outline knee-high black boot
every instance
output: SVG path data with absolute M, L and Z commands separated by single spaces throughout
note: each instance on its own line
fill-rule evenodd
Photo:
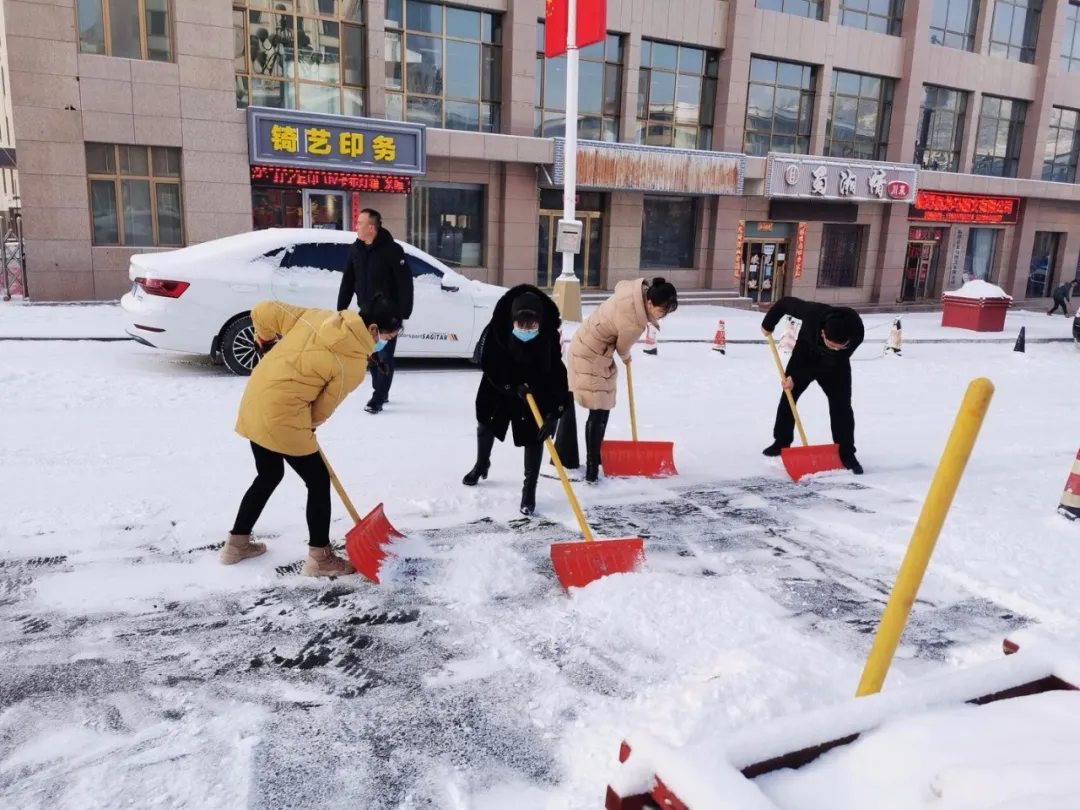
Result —
M 543 455 L 543 444 L 537 444 L 524 447 L 524 482 L 520 510 L 523 515 L 531 515 L 535 512 L 536 491 Z
M 473 468 L 464 476 L 462 483 L 467 486 L 476 486 L 480 479 L 486 479 L 490 468 L 490 457 L 495 439 L 494 433 L 484 424 L 477 424 L 477 459 Z
M 585 480 L 589 483 L 594 483 L 598 481 L 601 462 L 601 445 L 604 439 L 609 414 L 608 410 L 590 410 L 585 429 L 586 445 L 587 454 Z

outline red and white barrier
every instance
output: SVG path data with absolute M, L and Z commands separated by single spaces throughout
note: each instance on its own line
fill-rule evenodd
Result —
M 654 328 L 651 324 L 647 324 L 645 335 L 645 344 L 644 353 L 655 356 L 658 355 L 657 336 Z
M 712 349 L 721 353 L 722 354 L 726 354 L 726 329 L 724 320 L 719 320 L 717 329 L 715 333 L 713 342 Z
M 787 315 L 784 333 L 779 344 L 779 351 L 790 354 L 793 351 L 797 338 L 794 319 Z
M 1059 513 L 1072 520 L 1080 519 L 1080 450 L 1073 462 L 1071 471 L 1064 488 L 1058 509 Z

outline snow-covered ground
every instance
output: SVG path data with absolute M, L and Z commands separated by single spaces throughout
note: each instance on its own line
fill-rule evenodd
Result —
M 673 440 L 680 476 L 663 482 L 613 481 L 579 492 L 599 537 L 644 536 L 648 570 L 605 579 L 567 596 L 555 583 L 547 556 L 550 543 L 578 537 L 558 482 L 541 478 L 538 519 L 520 520 L 521 451 L 499 444 L 490 479 L 474 490 L 458 483 L 473 461 L 475 370 L 429 365 L 402 369 L 382 416 L 364 414 L 366 383 L 319 433 L 324 449 L 361 512 L 382 500 L 394 525 L 408 533 L 402 579 L 382 588 L 354 578 L 326 584 L 295 575 L 304 552 L 303 487 L 289 472 L 258 527 L 270 546 L 267 556 L 225 569 L 215 555 L 254 471 L 247 446 L 232 430 L 244 382 L 204 363 L 123 343 L 2 342 L 0 352 L 0 807 L 99 810 L 115 807 L 520 810 L 598 808 L 624 733 L 643 728 L 669 744 L 840 701 L 853 693 L 873 632 L 968 380 L 985 374 L 998 388 L 887 686 L 1000 655 L 1000 638 L 1021 625 L 1075 637 L 1080 618 L 1079 529 L 1054 513 L 1074 456 L 1080 353 L 1070 344 L 1035 344 L 1019 355 L 1008 344 L 905 344 L 902 358 L 879 357 L 891 319 L 867 315 L 868 339 L 855 364 L 855 406 L 862 479 L 838 472 L 793 485 L 778 464 L 762 458 L 778 398 L 776 371 L 764 345 L 735 345 L 723 357 L 704 344 L 673 344 L 634 361 L 641 438 Z M 664 335 L 711 339 L 718 311 L 731 338 L 754 337 L 760 315 L 685 307 L 665 325 Z M 35 322 L 34 310 L 120 315 L 115 308 L 1 308 L 3 331 L 74 328 Z M 1011 312 L 1007 335 L 1028 324 L 1028 337 L 1067 337 L 1070 319 Z M 812 442 L 828 440 L 826 400 L 813 388 L 800 409 Z M 935 315 L 904 317 L 905 339 L 935 335 Z M 608 436 L 629 437 L 623 391 Z M 349 518 L 335 501 L 335 531 L 343 536 Z
M 125 338 L 122 312 L 117 304 L 33 305 L 0 302 L 0 338 Z M 941 312 L 910 313 L 902 315 L 903 341 L 953 340 L 958 341 L 1013 341 L 1021 327 L 1026 327 L 1026 339 L 1070 340 L 1072 318 L 1059 315 L 1048 317 L 1045 312 L 1018 309 L 1008 312 L 1004 333 L 979 333 L 941 327 Z M 760 333 L 761 312 L 714 306 L 684 306 L 664 322 L 659 337 L 661 343 L 668 341 L 712 341 L 719 320 L 724 320 L 727 340 L 764 342 Z M 896 314 L 868 314 L 863 316 L 867 332 L 867 344 L 884 345 Z M 566 325 L 565 334 L 572 334 L 574 325 Z M 591 311 L 592 307 L 584 307 L 585 316 Z M 778 340 L 783 328 L 777 330 Z

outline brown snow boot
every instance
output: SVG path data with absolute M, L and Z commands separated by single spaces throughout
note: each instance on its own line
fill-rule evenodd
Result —
M 319 577 L 323 576 L 330 577 L 346 576 L 355 573 L 355 569 L 348 561 L 336 555 L 330 546 L 323 547 L 309 547 L 308 555 L 301 572 L 305 576 Z
M 266 547 L 265 543 L 252 542 L 250 535 L 236 535 L 230 534 L 219 554 L 219 559 L 222 564 L 231 565 L 242 561 L 246 559 L 259 556 L 265 553 Z

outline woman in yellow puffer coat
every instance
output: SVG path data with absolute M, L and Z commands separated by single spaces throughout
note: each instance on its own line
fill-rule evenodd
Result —
M 250 441 L 258 474 L 242 501 L 234 526 L 219 557 L 223 564 L 233 564 L 265 553 L 265 544 L 251 541 L 251 531 L 283 476 L 286 462 L 301 478 L 308 489 L 306 513 L 309 532 L 309 553 L 301 573 L 310 576 L 339 576 L 355 572 L 349 562 L 335 555 L 330 546 L 331 499 L 329 475 L 313 432 L 330 417 L 344 398 L 362 383 L 370 357 L 398 334 L 402 323 L 391 300 L 381 294 L 356 312 L 298 308 L 275 301 L 260 302 L 251 312 L 260 357 L 244 391 L 235 431 Z

